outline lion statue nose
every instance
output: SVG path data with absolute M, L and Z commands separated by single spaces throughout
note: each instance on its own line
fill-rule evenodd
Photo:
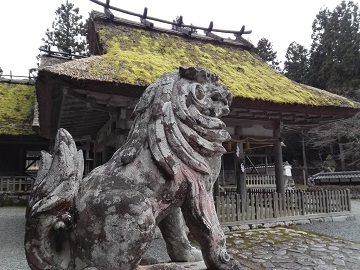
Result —
M 222 116 L 228 115 L 230 112 L 229 106 L 225 106 L 222 110 Z
M 226 115 L 229 114 L 230 110 L 228 105 L 218 104 L 217 105 L 219 106 L 214 106 L 214 108 L 210 109 L 210 116 L 217 117 L 217 118 L 221 118 L 221 117 Z

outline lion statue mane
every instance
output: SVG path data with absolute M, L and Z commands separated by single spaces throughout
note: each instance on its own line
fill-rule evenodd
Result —
M 203 260 L 209 269 L 242 269 L 239 263 L 231 258 L 226 251 L 225 237 L 218 220 L 213 199 L 213 186 L 219 174 L 222 154 L 226 152 L 221 143 L 231 139 L 220 117 L 229 113 L 229 108 L 232 99 L 229 90 L 218 82 L 218 76 L 210 71 L 195 67 L 181 68 L 177 71 L 165 74 L 148 87 L 141 97 L 133 112 L 134 123 L 124 145 L 118 149 L 108 162 L 96 168 L 83 178 L 83 157 L 81 151 L 77 151 L 75 143 L 70 134 L 64 129 L 59 129 L 56 137 L 53 155 L 42 151 L 42 161 L 27 208 L 26 219 L 25 250 L 30 269 L 69 269 L 108 270 L 153 269 L 139 263 L 154 237 L 156 226 L 159 226 L 167 246 L 168 253 L 172 261 L 194 261 Z M 183 219 L 200 248 L 202 252 L 191 246 L 184 229 Z M 175 265 L 167 269 L 181 269 Z

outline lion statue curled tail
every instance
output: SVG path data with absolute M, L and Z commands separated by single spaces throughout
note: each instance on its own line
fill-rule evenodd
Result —
M 134 123 L 125 144 L 120 148 L 107 163 L 96 168 L 82 179 L 83 165 L 82 152 L 77 150 L 71 135 L 64 128 L 58 131 L 53 155 L 43 152 L 41 166 L 28 204 L 25 243 L 26 256 L 31 269 L 68 269 L 109 270 L 152 269 L 140 265 L 141 258 L 154 237 L 155 227 L 159 226 L 165 240 L 170 258 L 174 261 L 196 261 L 202 259 L 199 251 L 191 246 L 183 229 L 181 211 L 192 235 L 199 244 L 205 264 L 210 269 L 242 269 L 239 263 L 231 258 L 226 251 L 225 237 L 218 220 L 213 202 L 213 186 L 219 174 L 222 154 L 226 152 L 221 144 L 231 137 L 224 129 L 225 125 L 219 118 L 229 113 L 231 95 L 228 89 L 219 83 L 217 75 L 204 69 L 192 67 L 186 68 L 180 67 L 178 71 L 165 74 L 148 87 L 143 94 L 134 110 Z

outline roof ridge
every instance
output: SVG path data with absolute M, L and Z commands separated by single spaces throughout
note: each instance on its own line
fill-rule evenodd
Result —
M 90 18 L 95 19 L 93 20 L 99 19 L 104 20 L 107 22 L 113 22 L 119 24 L 141 28 L 145 30 L 152 31 L 176 35 L 183 37 L 192 38 L 196 40 L 220 42 L 226 44 L 244 48 L 250 51 L 254 50 L 255 46 L 249 41 L 241 37 L 237 41 L 229 38 L 224 38 L 221 40 L 213 38 L 208 36 L 195 33 L 188 35 L 185 33 L 170 29 L 159 27 L 148 27 L 140 22 L 137 22 L 130 20 L 118 17 L 114 17 L 110 19 L 108 17 L 105 13 L 93 10 L 90 14 Z

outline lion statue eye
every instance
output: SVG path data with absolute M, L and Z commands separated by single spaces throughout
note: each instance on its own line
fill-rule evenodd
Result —
M 217 92 L 215 92 L 211 95 L 211 99 L 214 101 L 223 101 L 223 99 L 224 99 L 220 93 L 216 91 Z
M 194 98 L 198 99 L 196 100 L 201 100 L 205 98 L 205 90 L 201 84 L 192 84 L 191 87 L 191 92 Z

